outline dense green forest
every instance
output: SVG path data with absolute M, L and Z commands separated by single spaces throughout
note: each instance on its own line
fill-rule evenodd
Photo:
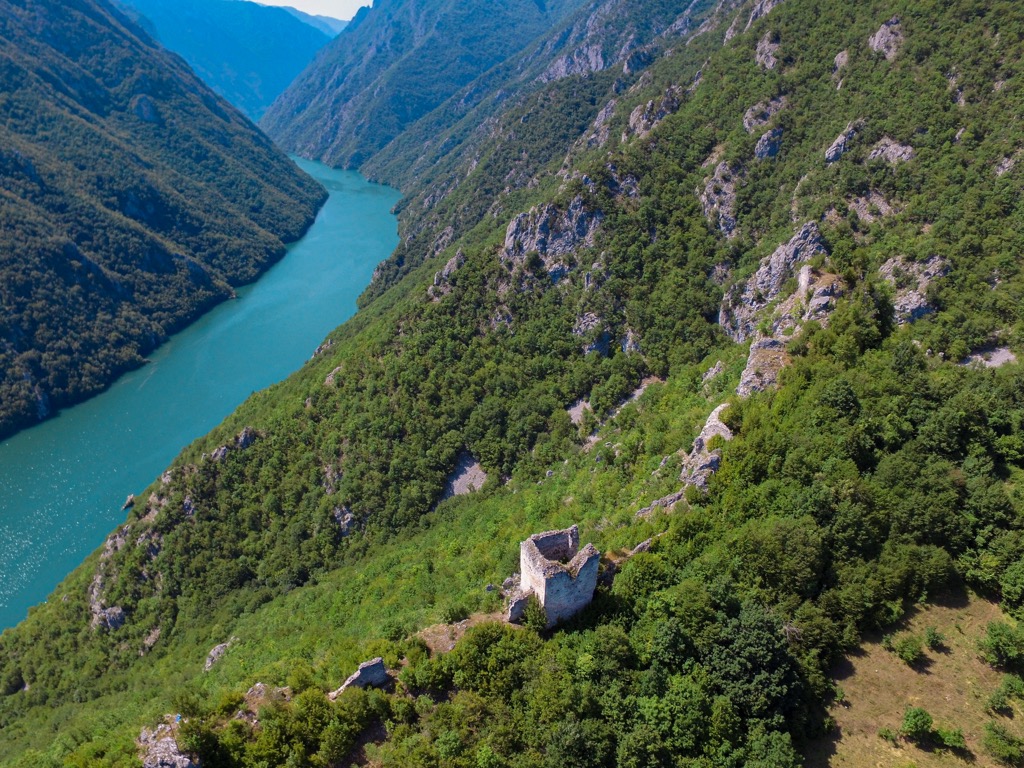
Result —
M 0 435 L 5 435 L 99 391 L 121 373 L 133 367 L 171 333 L 255 277 L 284 254 L 284 243 L 298 238 L 310 224 L 326 193 L 239 113 L 202 84 L 180 59 L 165 51 L 105 1 L 0 3 L 0 219 L 5 234 L 0 243 Z
M 1014 358 L 1024 353 L 1020 128 L 1024 15 L 1012 2 L 786 2 L 704 5 L 690 23 L 666 24 L 644 62 L 558 76 L 509 100 L 456 186 L 440 201 L 410 181 L 401 217 L 405 241 L 356 316 L 331 335 L 332 344 L 287 381 L 254 396 L 143 492 L 125 524 L 19 626 L 0 635 L 0 749 L 8 766 L 137 766 L 139 733 L 171 712 L 178 746 L 207 766 L 799 766 L 809 742 L 835 732 L 825 707 L 842 696 L 832 670 L 868 631 L 891 632 L 912 607 L 967 589 L 1001 602 L 1003 614 L 977 637 L 979 655 L 1006 676 L 990 700 L 983 740 L 908 708 L 903 732 L 878 736 L 920 742 L 951 759 L 1021 765 L 1024 741 L 1018 713 L 1024 687 L 1024 379 Z M 518 542 L 532 532 L 574 524 L 602 550 L 604 577 L 588 610 L 551 632 L 529 611 L 523 628 L 500 623 L 497 585 L 518 568 Z M 731 437 L 710 440 L 721 461 L 704 486 L 686 484 L 694 439 L 719 405 Z M 376 655 L 398 674 L 392 690 L 350 690 L 327 698 L 359 663 Z M 442 498 L 463 451 L 477 458 L 489 477 L 480 492 Z M 433 641 L 440 622 L 465 632 L 448 653 Z M 226 642 L 222 658 L 204 672 L 208 651 Z M 667 18 L 690 4 L 651 3 Z M 891 646 L 913 662 L 921 653 L 902 641 Z M 567 409 L 581 399 L 589 405 L 575 422 Z

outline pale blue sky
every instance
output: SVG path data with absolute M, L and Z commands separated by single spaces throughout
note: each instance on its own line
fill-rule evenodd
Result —
M 347 20 L 352 18 L 361 6 L 371 4 L 370 0 L 255 0 L 264 5 L 290 6 L 310 14 L 331 16 L 335 18 Z

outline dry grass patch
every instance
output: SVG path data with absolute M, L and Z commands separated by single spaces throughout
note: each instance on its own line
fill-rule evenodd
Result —
M 1003 675 L 979 659 L 978 640 L 984 636 L 988 623 L 1004 618 L 997 604 L 976 596 L 960 594 L 946 596 L 936 604 L 917 609 L 892 633 L 898 638 L 908 632 L 923 639 L 928 628 L 934 628 L 945 638 L 941 650 L 926 649 L 922 660 L 911 667 L 883 645 L 883 633 L 868 634 L 858 653 L 849 657 L 832 673 L 843 694 L 843 701 L 832 705 L 829 712 L 838 726 L 830 738 L 813 741 L 807 749 L 807 768 L 887 767 L 972 766 L 983 768 L 1001 766 L 982 747 L 985 723 L 995 719 L 1015 735 L 1024 736 L 1024 711 L 1015 706 L 1015 718 L 994 717 L 986 711 L 986 701 L 999 685 Z M 902 738 L 894 745 L 878 734 L 884 728 L 898 733 L 907 707 L 922 707 L 932 715 L 936 727 L 962 730 L 967 750 L 923 749 Z

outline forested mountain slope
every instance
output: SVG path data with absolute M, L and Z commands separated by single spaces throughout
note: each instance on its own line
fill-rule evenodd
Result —
M 284 243 L 298 238 L 313 219 L 325 193 L 240 114 L 205 87 L 179 58 L 163 50 L 104 0 L 0 2 L 0 210 L 4 233 L 0 244 L 0 436 L 102 389 L 178 328 L 255 277 L 284 253 Z
M 183 57 L 204 82 L 256 122 L 273 101 L 312 60 L 314 55 L 334 37 L 313 17 L 306 17 L 282 8 L 265 6 L 243 0 L 121 0 L 125 5 L 138 11 L 150 22 L 160 43 Z
M 912 606 L 969 587 L 1002 602 L 1003 617 L 970 641 L 1005 676 L 982 733 L 958 733 L 956 722 L 906 733 L 952 761 L 1019 761 L 1024 736 L 1017 718 L 1024 649 L 1024 406 L 1020 167 L 1024 15 L 1015 3 L 761 1 L 711 7 L 701 23 L 620 83 L 611 68 L 554 80 L 500 114 L 487 177 L 470 175 L 424 219 L 402 222 L 429 244 L 294 377 L 251 399 L 144 491 L 127 521 L 22 624 L 0 636 L 0 747 L 10 765 L 134 765 L 139 731 L 172 712 L 185 718 L 165 731 L 205 765 L 558 766 L 798 766 L 810 740 L 836 734 L 822 707 L 837 696 L 833 668 L 868 629 L 890 632 Z M 579 618 L 553 631 L 483 622 L 467 630 L 462 618 L 501 610 L 497 586 L 518 567 L 519 541 L 532 532 L 573 524 L 605 554 L 596 600 Z M 393 692 L 352 690 L 327 699 L 359 662 L 379 655 L 398 676 Z M 452 497 L 453 471 L 476 459 L 488 477 L 480 491 Z M 572 114 L 596 115 L 559 146 L 550 136 L 571 134 Z M 531 170 L 518 182 L 486 187 L 492 178 L 513 179 L 524 155 Z M 445 214 L 467 212 L 444 243 Z M 449 653 L 443 646 L 449 631 L 466 633 Z
M 363 7 L 346 28 L 270 107 L 260 124 L 284 149 L 337 166 L 357 167 L 406 128 L 475 78 L 515 53 L 580 5 L 583 0 L 553 0 L 547 3 L 530 0 L 485 0 L 469 3 L 453 0 L 425 3 L 414 0 L 380 0 L 372 10 Z

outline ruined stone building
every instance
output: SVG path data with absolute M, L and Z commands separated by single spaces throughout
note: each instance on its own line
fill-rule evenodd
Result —
M 575 615 L 592 601 L 597 581 L 600 553 L 590 542 L 580 550 L 578 526 L 574 525 L 568 529 L 544 532 L 532 535 L 520 544 L 520 584 L 509 597 L 508 618 L 511 622 L 522 619 L 530 595 L 536 595 L 546 614 L 548 628 Z

